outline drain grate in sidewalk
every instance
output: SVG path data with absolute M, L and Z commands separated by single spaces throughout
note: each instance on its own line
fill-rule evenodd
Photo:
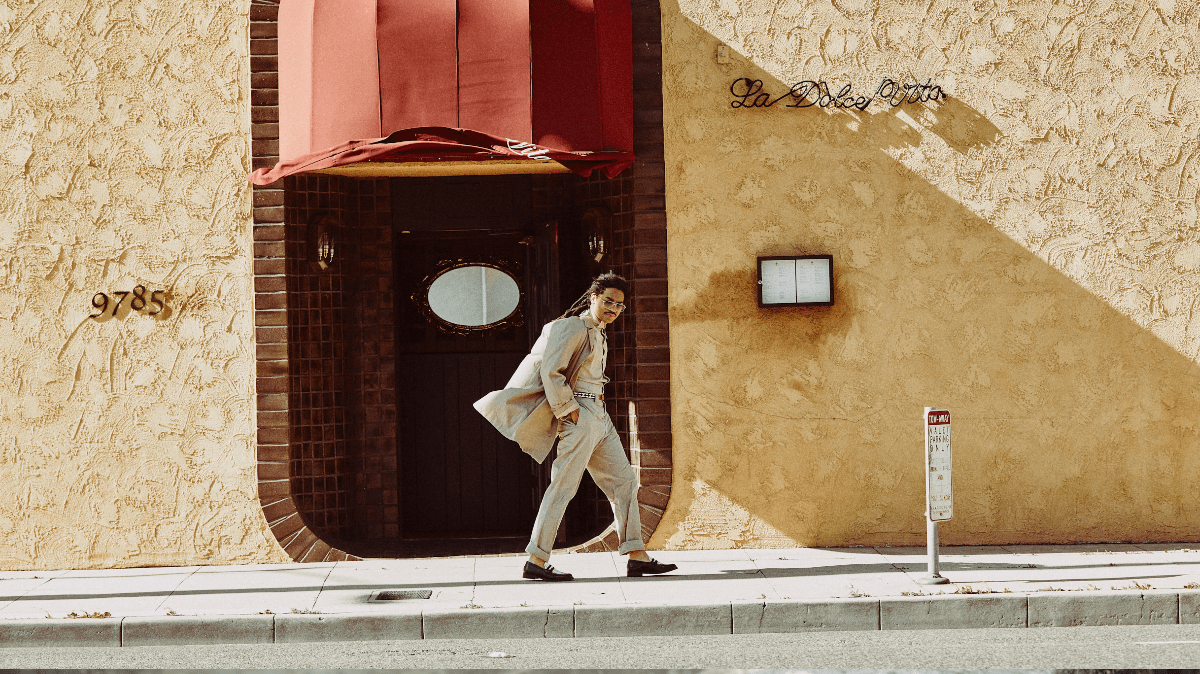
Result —
M 412 599 L 429 599 L 432 594 L 432 590 L 391 590 L 389 591 L 380 591 L 372 597 L 372 601 L 390 601 Z

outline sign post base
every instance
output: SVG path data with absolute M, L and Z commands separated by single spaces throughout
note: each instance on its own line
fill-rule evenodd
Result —
M 937 521 L 927 520 L 928 576 L 917 578 L 916 582 L 923 585 L 927 585 L 944 584 L 949 583 L 948 579 L 940 575 L 939 570 L 938 545 L 938 536 Z

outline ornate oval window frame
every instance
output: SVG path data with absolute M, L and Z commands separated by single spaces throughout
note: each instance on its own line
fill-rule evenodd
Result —
M 436 265 L 436 270 L 425 277 L 411 299 L 418 307 L 423 315 L 443 332 L 460 335 L 472 335 L 487 331 L 524 325 L 524 315 L 525 293 L 521 280 L 520 269 L 515 265 L 501 260 L 472 258 L 466 259 L 445 260 Z M 485 325 L 473 326 L 453 323 L 439 316 L 429 304 L 429 293 L 434 283 L 446 273 L 466 267 L 487 267 L 502 272 L 514 282 L 518 292 L 517 305 L 505 318 Z

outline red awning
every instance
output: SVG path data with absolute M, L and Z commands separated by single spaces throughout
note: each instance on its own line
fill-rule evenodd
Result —
M 469 130 L 438 127 L 423 127 L 398 131 L 385 138 L 349 141 L 327 149 L 278 163 L 273 169 L 259 169 L 250 175 L 249 180 L 256 184 L 264 185 L 297 173 L 316 171 L 354 175 L 371 174 L 348 169 L 352 164 L 356 170 L 362 162 L 381 164 L 411 163 L 423 165 L 423 171 L 413 171 L 410 175 L 441 175 L 473 172 L 462 163 L 488 162 L 496 168 L 488 173 L 531 173 L 554 172 L 553 165 L 586 176 L 598 169 L 611 179 L 633 163 L 633 154 L 624 152 L 569 152 L 501 138 Z M 453 173 L 435 171 L 438 164 L 454 164 Z
M 290 0 L 281 3 L 278 22 L 280 163 L 272 170 L 257 170 L 250 179 L 259 185 L 301 171 L 332 169 L 363 161 L 375 164 L 458 162 L 509 163 L 544 171 L 550 163 L 584 174 L 599 166 L 612 176 L 632 163 L 632 20 L 629 0 Z M 551 159 L 526 159 L 531 154 Z

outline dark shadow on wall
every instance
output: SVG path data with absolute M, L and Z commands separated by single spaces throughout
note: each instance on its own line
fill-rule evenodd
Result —
M 744 267 L 679 278 L 670 312 L 674 349 L 676 481 L 663 539 L 687 546 L 699 540 L 676 526 L 692 505 L 694 480 L 701 479 L 752 515 L 803 545 L 919 545 L 925 538 L 922 406 L 945 405 L 954 412 L 955 519 L 941 525 L 943 544 L 989 544 L 1200 540 L 1200 518 L 1189 497 L 1200 488 L 1195 451 L 1200 404 L 1200 367 L 888 154 L 921 145 L 922 135 L 904 116 L 914 120 L 963 156 L 997 143 L 1001 131 L 977 111 L 953 97 L 936 105 L 872 106 L 871 114 L 783 108 L 729 110 L 728 82 L 738 75 L 762 79 L 766 91 L 784 93 L 790 86 L 751 64 L 720 81 L 713 76 L 714 93 L 683 101 L 668 88 L 668 176 L 676 174 L 674 215 L 721 189 L 684 184 L 670 158 L 704 150 L 717 139 L 688 140 L 687 132 L 671 133 L 671 121 L 702 118 L 732 136 L 748 128 L 745 146 L 774 134 L 801 146 L 796 157 L 774 173 L 748 169 L 762 178 L 764 196 L 745 204 L 745 219 L 711 224 L 733 241 L 745 240 L 745 228 L 780 232 L 758 240 L 772 241 L 745 253 L 768 255 L 831 253 L 835 261 L 835 307 L 758 309 L 752 258 Z M 673 256 L 695 257 L 714 240 L 711 228 L 681 229 L 671 226 Z M 671 41 L 695 45 L 695 59 L 708 59 L 718 40 L 688 21 L 689 34 Z M 723 351 L 715 366 L 708 334 Z M 978 181 L 999 179 L 982 171 Z
M 1001 137 L 1001 131 L 980 113 L 954 97 L 945 97 L 935 104 L 930 104 L 927 109 L 932 114 L 916 119 L 958 153 L 966 154 L 972 149 L 984 148 L 993 144 Z M 896 108 L 890 110 L 895 113 Z

